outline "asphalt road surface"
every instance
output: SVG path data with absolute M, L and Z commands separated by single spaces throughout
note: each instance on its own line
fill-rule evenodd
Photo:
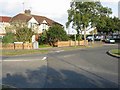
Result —
M 28 59 L 32 61 L 22 61 L 6 62 L 3 60 L 3 66 L 2 64 L 3 71 L 2 75 L 3 75 L 2 83 L 7 84 L 20 88 L 118 88 L 118 59 L 114 57 L 110 56 L 106 54 L 107 51 L 114 48 L 118 48 L 118 46 L 113 44 L 114 45 L 105 45 L 102 47 L 90 48 L 79 50 L 81 49 L 69 51 L 65 51 L 61 50 L 56 52 L 57 51 L 48 54 L 42 55 L 31 55 L 20 57 L 22 56 L 14 57 L 14 58 L 15 59 L 19 60 L 24 59 L 22 60 L 26 60 Z M 13 59 L 13 57 L 2 57 L 4 58 L 2 59 L 11 60 Z M 45 60 L 41 61 L 41 60 L 45 55 L 48 58 Z
M 45 81 L 46 81 L 47 69 L 47 62 L 46 60 L 42 60 L 45 56 L 46 55 L 41 55 L 35 54 L 33 55 L 29 55 L 9 57 L 3 57 L 2 66 L 2 84 L 8 86 L 18 88 L 40 88 L 44 87 Z
M 107 51 L 114 48 L 118 48 L 118 46 L 116 45 L 105 45 L 102 47 L 92 48 L 80 50 L 67 51 L 63 52 L 49 54 L 48 56 L 49 58 L 48 63 L 47 80 L 45 87 L 48 88 L 118 88 L 118 59 L 114 57 L 112 57 L 106 54 Z

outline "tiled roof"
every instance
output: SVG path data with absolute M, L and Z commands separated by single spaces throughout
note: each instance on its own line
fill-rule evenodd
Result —
M 52 26 L 54 24 L 58 24 L 62 26 L 61 24 L 54 21 L 46 17 L 42 16 L 35 15 L 21 14 L 21 13 L 15 16 L 11 19 L 11 22 L 18 21 L 23 21 L 28 22 L 33 16 L 40 25 L 44 20 L 46 20 L 49 26 Z
M 0 16 L 0 22 L 9 22 L 11 18 L 11 17 L 4 16 Z

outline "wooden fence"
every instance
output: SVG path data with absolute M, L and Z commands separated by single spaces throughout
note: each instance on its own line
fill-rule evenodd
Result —
M 33 47 L 32 43 L 12 43 L 8 44 L 0 44 L 0 49 L 33 49 Z M 54 44 L 58 47 L 72 46 L 74 46 L 85 45 L 84 43 L 84 39 L 83 41 L 59 41 Z M 88 46 L 88 41 L 86 40 L 86 46 L 87 44 Z
M 82 41 L 59 41 L 54 44 L 58 47 L 73 46 L 77 46 L 81 45 L 84 46 L 85 44 L 84 45 L 84 40 Z M 86 39 L 86 45 L 88 45 L 88 41 Z
M 33 49 L 32 43 L 28 43 L 20 44 L 11 43 L 9 44 L 0 44 L 0 49 Z

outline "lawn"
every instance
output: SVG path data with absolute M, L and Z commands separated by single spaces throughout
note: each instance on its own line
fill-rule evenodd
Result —
M 4 56 L 5 55 L 10 56 L 19 55 L 30 54 L 34 54 L 38 53 L 43 54 L 48 52 L 48 50 L 2 50 L 2 55 Z
M 113 54 L 120 55 L 120 49 L 114 49 L 109 51 L 112 53 Z

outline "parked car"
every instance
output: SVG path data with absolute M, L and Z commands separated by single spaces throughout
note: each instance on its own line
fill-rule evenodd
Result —
M 115 43 L 115 39 L 111 36 L 108 36 L 107 38 L 106 36 L 105 43 L 113 43 L 114 44 Z
M 89 41 L 94 41 L 92 40 L 97 41 L 103 40 L 103 36 L 99 35 L 93 35 L 95 36 L 91 35 L 89 35 L 85 38 Z
M 94 38 L 95 36 L 94 40 L 96 41 L 100 41 L 104 39 L 104 36 L 102 35 L 95 35 Z
M 87 41 L 88 39 L 88 43 L 90 41 L 92 41 L 94 40 L 94 36 L 92 35 L 88 35 L 86 38 Z
M 113 39 L 114 39 L 116 43 L 120 43 L 120 34 L 116 35 L 113 35 Z

